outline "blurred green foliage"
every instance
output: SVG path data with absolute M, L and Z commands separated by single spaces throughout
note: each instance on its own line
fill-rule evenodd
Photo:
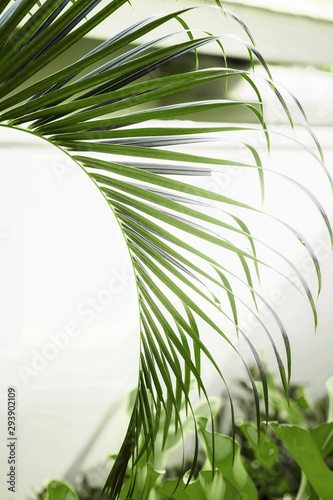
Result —
M 333 378 L 327 382 L 328 395 L 312 404 L 308 400 L 305 387 L 301 385 L 290 385 L 290 402 L 286 400 L 283 390 L 266 367 L 270 399 L 269 423 L 263 423 L 258 439 L 252 388 L 243 382 L 239 382 L 240 393 L 238 399 L 241 417 L 236 429 L 235 442 L 231 437 L 220 432 L 219 422 L 226 411 L 221 398 L 212 398 L 207 402 L 199 402 L 194 409 L 197 425 L 194 430 L 192 419 L 183 407 L 182 428 L 178 427 L 176 433 L 164 436 L 164 416 L 162 415 L 154 452 L 149 457 L 143 456 L 138 460 L 137 479 L 133 490 L 131 486 L 129 470 L 121 494 L 120 499 L 148 500 L 333 500 Z M 102 493 L 103 480 L 100 485 L 91 485 L 88 475 L 83 474 L 74 487 L 58 481 L 52 480 L 38 496 L 38 500 L 106 500 L 107 496 Z M 192 476 L 187 466 L 194 461 L 182 451 L 183 438 L 187 436 L 197 441 L 197 446 L 192 446 L 192 453 L 197 453 L 197 464 Z M 257 387 L 262 400 L 263 396 L 258 374 L 253 368 L 252 373 L 257 382 Z M 170 465 L 169 457 L 178 452 L 178 465 Z M 210 427 L 212 415 L 215 423 L 214 441 Z

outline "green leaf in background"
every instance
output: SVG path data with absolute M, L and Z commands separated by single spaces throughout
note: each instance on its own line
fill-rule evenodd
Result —
M 317 426 L 310 431 L 312 437 L 319 449 L 323 458 L 326 458 L 333 450 L 333 430 L 332 426 L 333 416 L 333 378 L 331 378 L 327 381 L 326 385 L 328 396 L 328 408 L 327 423 L 324 423 Z M 297 495 L 296 500 L 318 500 L 318 497 L 312 487 L 305 473 L 302 472 L 301 484 Z
M 127 482 L 126 482 L 120 494 L 120 500 L 124 500 L 130 498 L 138 499 L 143 498 L 148 498 L 151 500 L 157 498 L 156 494 L 154 491 L 155 486 L 158 479 L 163 473 L 165 471 L 159 471 L 155 470 L 151 462 L 147 463 L 145 457 L 140 461 L 140 464 L 137 469 L 137 476 L 134 485 L 130 478 Z
M 236 490 L 229 484 L 225 481 L 220 471 L 216 472 L 213 479 L 210 471 L 202 471 L 196 480 L 192 482 L 185 488 L 185 484 L 177 487 L 178 482 L 176 479 L 165 481 L 161 487 L 157 489 L 158 493 L 164 498 L 170 500 L 210 500 L 214 499 L 233 500 L 237 500 L 240 498 Z
M 47 494 L 45 500 L 79 500 L 72 486 L 68 484 L 58 480 L 53 480 L 48 483 L 47 488 Z
M 309 431 L 318 448 L 323 458 L 326 458 L 327 455 L 333 451 L 333 422 L 328 422 L 330 423 L 325 423 L 321 424 L 314 428 Z
M 323 424 L 318 428 L 308 431 L 297 426 L 284 424 L 270 423 L 272 428 L 294 458 L 306 476 L 309 482 L 321 500 L 332 500 L 333 484 L 333 471 L 330 470 L 323 459 L 323 452 L 332 447 L 333 424 Z
M 258 495 L 257 490 L 253 482 L 245 468 L 240 453 L 240 445 L 235 441 L 235 449 L 233 453 L 233 443 L 232 438 L 223 435 L 219 433 L 214 433 L 215 468 L 217 469 L 222 473 L 224 480 L 232 485 L 243 500 L 258 500 Z M 213 465 L 213 457 L 212 434 L 210 431 L 206 430 L 206 425 L 203 425 L 204 420 L 199 421 L 199 434 L 207 455 L 208 460 L 211 466 Z
M 258 440 L 258 434 L 256 426 L 251 422 L 244 422 L 239 426 L 251 447 L 254 453 L 255 458 L 266 468 L 270 469 L 274 466 L 276 458 L 279 452 L 279 447 L 271 436 L 266 432 L 261 432 L 259 443 Z

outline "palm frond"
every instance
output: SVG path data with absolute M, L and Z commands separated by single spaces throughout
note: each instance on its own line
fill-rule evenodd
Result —
M 286 398 L 291 374 L 291 351 L 286 329 L 280 317 L 256 288 L 262 266 L 283 273 L 258 257 L 258 247 L 264 246 L 288 266 L 298 282 L 284 277 L 306 295 L 317 326 L 317 312 L 312 292 L 303 275 L 287 257 L 254 235 L 245 221 L 244 214 L 253 212 L 276 222 L 274 217 L 247 203 L 201 187 L 199 180 L 226 166 L 257 170 L 263 201 L 266 175 L 277 175 L 293 185 L 309 198 L 322 217 L 332 244 L 333 234 L 329 219 L 320 201 L 305 186 L 288 176 L 265 168 L 263 156 L 270 150 L 270 135 L 275 133 L 266 125 L 265 106 L 254 72 L 228 67 L 224 45 L 225 40 L 241 44 L 248 53 L 250 64 L 256 59 L 267 74 L 262 80 L 270 89 L 291 127 L 299 120 L 312 136 L 315 151 L 309 152 L 325 171 L 332 185 L 318 141 L 307 124 L 303 109 L 295 97 L 296 114 L 289 109 L 284 93 L 273 81 L 267 64 L 255 46 L 251 33 L 242 20 L 215 0 L 219 9 L 243 28 L 246 40 L 225 33 L 217 35 L 191 30 L 183 18 L 192 8 L 145 18 L 115 35 L 76 61 L 45 77 L 37 78 L 43 69 L 125 4 L 128 0 L 112 0 L 102 7 L 99 0 L 82 0 L 71 3 L 67 0 L 22 0 L 14 3 L 3 1 L 0 7 L 1 72 L 0 77 L 0 125 L 34 134 L 65 152 L 86 173 L 117 218 L 127 244 L 136 279 L 141 330 L 140 370 L 135 402 L 125 438 L 105 487 L 112 500 L 119 497 L 127 471 L 128 462 L 132 462 L 132 476 L 127 493 L 129 498 L 135 489 L 135 466 L 139 460 L 153 456 L 161 412 L 165 411 L 163 447 L 173 421 L 176 431 L 182 428 L 181 406 L 193 415 L 195 431 L 195 449 L 188 481 L 193 477 L 198 454 L 198 433 L 190 393 L 191 378 L 196 381 L 198 392 L 209 401 L 202 373 L 202 357 L 207 358 L 217 371 L 229 397 L 232 423 L 235 419 L 232 399 L 223 372 L 201 336 L 202 324 L 221 337 L 221 341 L 242 359 L 252 385 L 259 432 L 260 408 L 258 391 L 243 354 L 237 346 L 239 335 L 243 338 L 257 365 L 262 382 L 266 418 L 268 414 L 268 389 L 265 371 L 256 348 L 239 322 L 239 305 L 252 312 L 265 332 L 274 352 Z M 164 120 L 187 117 L 206 111 L 218 110 L 222 116 L 225 109 L 243 107 L 255 120 L 254 126 L 195 126 L 179 124 L 152 126 L 151 120 Z M 156 76 L 156 70 L 211 43 L 218 43 L 221 50 L 221 67 L 181 72 L 166 76 Z M 251 89 L 255 97 L 252 101 L 214 98 L 207 100 L 188 100 L 186 90 L 241 77 Z M 216 141 L 239 145 L 251 154 L 251 160 L 245 161 L 221 155 L 217 158 L 177 150 L 179 146 Z M 265 304 L 283 339 L 285 354 L 281 356 L 270 331 L 259 314 L 258 301 Z M 278 221 L 308 252 L 316 272 L 319 294 L 321 286 L 320 266 L 314 251 L 303 235 L 283 221 Z M 240 140 L 237 134 L 243 131 L 264 136 L 265 149 L 263 154 L 254 142 Z M 181 30 L 154 38 L 154 30 L 173 20 L 180 21 Z M 234 256 L 239 264 L 239 274 L 222 265 L 224 255 Z M 236 280 L 246 288 L 252 302 L 248 303 L 233 288 Z M 152 40 L 142 42 L 141 37 L 151 34 Z M 229 323 L 227 329 L 221 326 L 221 317 Z M 178 98 L 172 105 L 165 99 Z M 219 249 L 219 258 L 214 257 L 214 249 Z

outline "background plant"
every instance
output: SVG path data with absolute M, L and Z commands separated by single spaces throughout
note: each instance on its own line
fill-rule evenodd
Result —
M 305 387 L 301 385 L 293 385 L 290 389 L 290 406 L 286 402 L 283 391 L 279 389 L 275 378 L 265 366 L 268 375 L 270 394 L 270 418 L 280 422 L 262 426 L 259 443 L 253 408 L 251 389 L 246 382 L 239 382 L 242 388 L 241 409 L 243 420 L 236 424 L 236 447 L 234 456 L 231 434 L 225 435 L 215 432 L 215 473 L 212 477 L 213 453 L 211 433 L 207 428 L 210 417 L 210 407 L 214 414 L 216 429 L 219 429 L 219 417 L 225 410 L 222 399 L 216 397 L 209 400 L 210 406 L 205 402 L 199 403 L 194 410 L 199 428 L 200 449 L 195 474 L 189 485 L 185 488 L 190 468 L 182 478 L 184 464 L 180 464 L 182 453 L 179 454 L 178 466 L 169 460 L 170 454 L 181 449 L 183 437 L 180 431 L 168 437 L 163 451 L 149 461 L 139 460 L 136 485 L 133 494 L 133 498 L 146 498 L 150 500 L 170 500 L 251 499 L 262 499 L 273 500 L 286 498 L 318 500 L 320 498 L 330 498 L 333 484 L 332 472 L 333 466 L 333 424 L 332 420 L 333 378 L 327 382 L 328 395 L 312 403 L 307 400 Z M 102 486 L 89 484 L 89 475 L 83 474 L 75 489 L 80 500 L 92 500 L 103 499 Z M 322 478 L 323 470 L 331 476 L 325 491 L 318 492 L 311 485 L 313 481 L 316 489 L 317 478 Z M 183 413 L 182 426 L 184 434 L 194 432 L 190 421 Z M 124 499 L 129 488 L 131 471 L 127 470 L 127 480 L 119 497 Z M 304 465 L 300 457 L 305 455 L 311 462 L 311 471 Z M 317 464 L 313 464 L 313 454 L 317 453 L 320 448 L 322 457 Z M 60 490 L 60 483 L 51 481 L 48 487 Z M 40 500 L 49 500 L 49 492 L 40 493 Z M 163 422 L 162 420 L 157 439 L 163 439 Z M 184 456 L 186 465 L 190 467 L 192 459 Z M 258 380 L 254 367 L 254 377 Z M 54 500 L 63 500 L 60 496 Z

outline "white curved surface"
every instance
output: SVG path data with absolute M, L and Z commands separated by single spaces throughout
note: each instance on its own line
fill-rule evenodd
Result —
M 1 179 L 0 262 L 1 271 L 0 294 L 1 309 L 0 368 L 1 421 L 0 442 L 6 443 L 6 395 L 8 385 L 16 386 L 18 397 L 17 419 L 18 447 L 17 451 L 18 469 L 16 498 L 25 499 L 32 488 L 55 476 L 62 477 L 112 404 L 119 404 L 123 394 L 136 384 L 138 370 L 139 336 L 136 292 L 129 257 L 119 227 L 105 201 L 85 174 L 54 148 L 44 143 L 39 144 L 27 134 L 14 134 L 6 140 L 30 144 L 22 147 L 13 144 L 0 149 L 1 162 L 0 175 Z M 115 451 L 126 428 L 126 418 L 99 447 L 100 458 Z M 7 473 L 7 451 L 2 444 L 0 452 L 2 473 Z M 1 498 L 8 498 L 8 491 L 4 490 Z

